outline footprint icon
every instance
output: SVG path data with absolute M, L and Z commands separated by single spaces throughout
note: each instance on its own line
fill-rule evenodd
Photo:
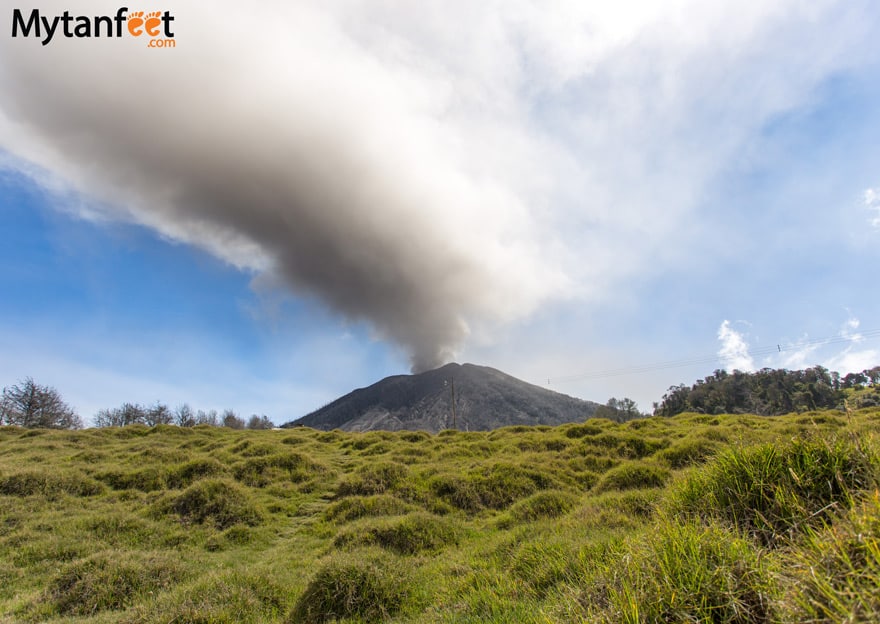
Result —
M 147 34 L 152 37 L 157 36 L 160 32 L 158 27 L 161 24 L 160 11 L 151 12 L 146 15 L 145 22 L 145 29 Z
M 144 24 L 143 16 L 145 12 L 140 11 L 136 12 L 130 12 L 127 16 L 127 28 L 131 35 L 136 37 L 141 35 L 144 31 L 140 29 Z

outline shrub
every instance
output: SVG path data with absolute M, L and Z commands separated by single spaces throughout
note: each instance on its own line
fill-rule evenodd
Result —
M 611 490 L 621 490 L 663 487 L 670 476 L 668 470 L 649 464 L 628 462 L 611 469 L 605 473 L 594 488 L 597 493 Z
M 849 506 L 852 496 L 873 487 L 877 481 L 877 461 L 873 453 L 859 443 L 839 438 L 830 442 L 813 438 L 795 440 L 781 447 L 771 444 L 732 449 L 721 454 L 712 462 L 686 480 L 671 498 L 669 507 L 672 511 L 719 517 L 732 522 L 742 530 L 756 534 L 764 543 L 770 544 L 805 527 L 807 523 L 821 522 L 842 505 Z
M 50 582 L 44 597 L 49 606 L 57 613 L 68 615 L 92 615 L 99 611 L 124 609 L 137 600 L 153 592 L 161 591 L 182 578 L 182 571 L 177 557 L 164 554 L 145 554 L 133 552 L 121 556 L 118 551 L 100 553 L 86 559 L 76 561 L 64 567 Z
M 262 521 L 262 514 L 247 492 L 234 482 L 222 479 L 207 479 L 195 483 L 178 496 L 173 498 L 166 508 L 179 515 L 183 522 L 201 524 L 209 522 L 222 530 L 239 523 L 255 526 Z
M 363 553 L 354 553 L 347 556 L 335 556 L 324 564 L 311 580 L 290 614 L 288 622 L 305 624 L 322 623 L 345 618 L 368 622 L 384 620 L 399 613 L 412 598 L 411 579 L 397 560 L 387 556 L 367 556 Z

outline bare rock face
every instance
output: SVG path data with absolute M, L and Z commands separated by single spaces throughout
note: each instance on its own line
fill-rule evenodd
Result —
M 306 426 L 323 430 L 340 429 L 348 431 L 391 430 L 421 430 L 435 433 L 445 429 L 479 431 L 514 425 L 553 425 L 582 421 L 592 416 L 599 404 L 575 398 L 524 382 L 492 368 L 474 365 L 453 363 L 424 373 L 388 377 L 366 388 L 358 389 L 299 419 L 282 426 Z

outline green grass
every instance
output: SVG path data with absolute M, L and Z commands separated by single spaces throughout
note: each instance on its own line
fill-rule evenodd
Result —
M 880 464 L 875 436 L 880 429 L 880 408 L 853 413 L 821 412 L 775 417 L 687 414 L 624 423 L 598 419 L 556 427 L 511 427 L 491 432 L 399 432 L 237 431 L 219 428 L 144 427 L 66 432 L 0 427 L 0 622 L 206 622 L 414 622 L 418 623 L 711 622 L 864 622 L 880 620 Z

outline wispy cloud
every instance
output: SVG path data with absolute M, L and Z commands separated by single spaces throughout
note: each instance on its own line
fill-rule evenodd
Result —
M 718 352 L 718 356 L 725 365 L 725 369 L 738 370 L 745 372 L 750 372 L 755 370 L 754 362 L 752 357 L 749 353 L 749 346 L 743 334 L 733 329 L 729 320 L 724 320 L 718 330 L 717 337 L 721 344 L 721 347 Z
M 869 219 L 870 224 L 874 227 L 880 228 L 880 187 L 876 188 L 869 188 L 865 190 L 863 196 L 865 205 L 868 210 L 877 213 Z

